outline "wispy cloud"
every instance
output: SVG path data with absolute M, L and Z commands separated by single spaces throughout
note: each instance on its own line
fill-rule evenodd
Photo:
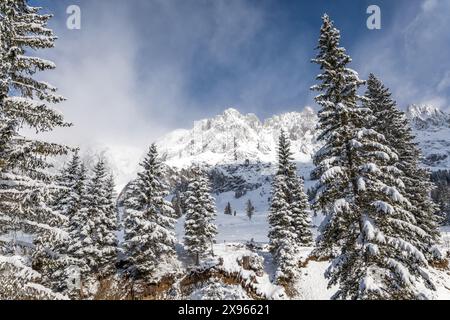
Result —
M 364 41 L 357 47 L 356 56 L 357 66 L 365 77 L 370 71 L 377 73 L 392 89 L 401 106 L 413 103 L 429 103 L 446 110 L 450 105 L 450 95 L 449 91 L 450 83 L 450 39 L 448 13 L 450 9 L 450 1 L 424 0 L 419 7 L 418 11 L 408 14 L 400 7 L 395 15 L 395 21 L 389 30 L 385 30 L 385 36 L 377 41 Z

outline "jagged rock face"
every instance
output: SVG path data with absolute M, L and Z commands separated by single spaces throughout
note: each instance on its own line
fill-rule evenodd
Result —
M 412 127 L 417 130 L 424 130 L 428 129 L 431 130 L 435 130 L 441 128 L 450 128 L 450 115 L 442 111 L 435 107 L 427 105 L 410 105 L 407 110 L 407 115 L 410 120 Z
M 407 110 L 406 114 L 410 122 L 415 134 L 423 155 L 423 161 L 424 165 L 434 170 L 449 168 L 450 166 L 450 114 L 444 112 L 432 106 L 422 105 L 412 105 Z
M 236 198 L 240 198 L 250 191 L 256 190 L 264 185 L 269 184 L 276 168 L 276 155 L 278 140 L 281 129 L 286 131 L 291 142 L 295 160 L 301 163 L 310 162 L 311 156 L 319 147 L 316 138 L 318 133 L 316 129 L 317 121 L 317 114 L 310 108 L 306 108 L 301 112 L 290 112 L 262 121 L 254 114 L 243 115 L 234 109 L 228 109 L 222 114 L 210 119 L 206 119 L 195 122 L 192 130 L 176 130 L 157 142 L 161 154 L 168 168 L 168 179 L 173 190 L 183 192 L 189 173 L 188 169 L 192 164 L 199 163 L 207 169 L 212 185 L 213 193 L 235 192 Z
M 318 135 L 316 128 L 318 119 L 313 109 L 308 107 L 300 112 L 292 112 L 274 116 L 262 122 L 255 114 L 244 115 L 234 109 L 228 109 L 222 114 L 210 119 L 206 119 L 195 122 L 193 128 L 189 130 L 177 130 L 164 137 L 157 142 L 160 151 L 169 166 L 180 168 L 185 168 L 194 163 L 201 163 L 212 166 L 225 164 L 262 163 L 276 163 L 276 150 L 278 137 L 281 129 L 286 131 L 291 141 L 295 160 L 302 162 L 309 162 L 312 155 L 320 146 L 316 139 Z M 422 105 L 412 105 L 406 110 L 406 115 L 410 122 L 424 155 L 424 164 L 432 168 L 448 167 L 450 155 L 450 115 L 432 106 Z
M 196 121 L 192 130 L 176 130 L 157 142 L 160 151 L 164 156 L 168 165 L 178 167 L 185 167 L 194 162 L 198 162 L 211 165 L 235 163 L 252 163 L 261 162 L 268 163 L 276 161 L 276 148 L 278 138 L 281 128 L 288 132 L 295 158 L 301 160 L 310 159 L 311 154 L 318 149 L 316 125 L 317 117 L 314 111 L 310 108 L 306 108 L 301 112 L 293 112 L 273 117 L 262 122 L 253 114 L 244 115 L 233 109 L 227 109 L 224 113 L 213 118 Z

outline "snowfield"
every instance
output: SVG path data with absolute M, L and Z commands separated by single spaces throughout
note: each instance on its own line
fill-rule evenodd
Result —
M 271 255 L 266 249 L 265 244 L 259 242 L 260 249 L 250 250 L 242 243 L 231 240 L 213 245 L 215 257 L 214 262 L 208 260 L 203 264 L 209 267 L 213 265 L 221 264 L 218 268 L 229 274 L 237 275 L 243 280 L 243 284 L 228 284 L 217 278 L 212 278 L 201 284 L 187 297 L 181 297 L 194 300 L 213 299 L 238 299 L 243 300 L 252 299 L 245 287 L 250 284 L 252 288 L 259 297 L 265 299 L 323 300 L 329 300 L 338 289 L 334 286 L 328 289 L 328 282 L 324 274 L 329 265 L 329 261 L 317 261 L 309 259 L 313 247 L 302 247 L 298 258 L 300 265 L 300 275 L 293 285 L 297 293 L 294 297 L 288 297 L 283 287 L 278 286 L 273 283 L 276 268 Z M 430 275 L 436 286 L 436 291 L 424 290 L 428 299 L 445 300 L 450 300 L 450 269 L 444 270 L 430 267 Z M 239 262 L 244 256 L 257 257 L 262 261 L 261 273 L 257 274 L 252 270 L 245 270 Z M 449 249 L 446 241 L 450 241 L 450 229 L 443 230 L 444 245 L 442 249 Z M 189 268 L 192 262 L 183 255 L 182 250 L 180 260 L 183 260 L 185 268 Z M 226 237 L 226 233 L 222 231 L 222 237 Z

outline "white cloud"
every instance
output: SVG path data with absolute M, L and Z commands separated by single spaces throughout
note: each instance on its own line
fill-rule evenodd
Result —
M 448 90 L 450 87 L 450 71 L 448 71 L 443 77 L 439 83 L 437 87 L 437 90 L 440 91 Z
M 364 77 L 371 71 L 380 77 L 392 90 L 401 107 L 405 108 L 406 104 L 432 102 L 439 104 L 444 109 L 449 107 L 448 95 L 445 91 L 450 71 L 450 39 L 448 13 L 450 9 L 450 1 L 424 0 L 415 15 L 406 14 L 407 10 L 398 10 L 390 30 L 382 29 L 384 37 L 375 41 L 371 40 L 371 34 L 367 35 L 368 40 L 360 43 L 356 50 L 357 68 Z
M 425 12 L 429 12 L 433 10 L 437 7 L 438 3 L 438 1 L 436 0 L 425 0 L 422 4 L 422 10 Z

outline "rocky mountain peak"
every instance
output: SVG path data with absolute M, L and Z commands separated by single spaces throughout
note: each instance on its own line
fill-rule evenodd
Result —
M 430 105 L 412 105 L 407 108 L 406 114 L 414 128 L 420 130 L 425 129 L 429 129 L 441 127 L 450 127 L 450 114 L 446 113 L 442 111 L 438 108 Z

